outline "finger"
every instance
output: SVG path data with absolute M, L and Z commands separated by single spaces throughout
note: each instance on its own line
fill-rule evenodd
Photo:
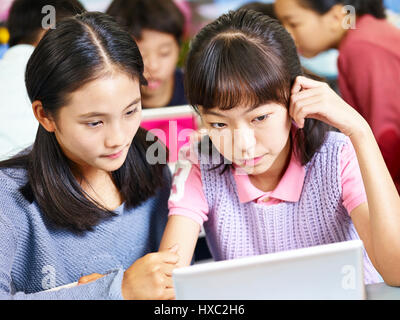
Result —
M 320 82 L 303 76 L 298 76 L 295 81 L 294 85 L 293 85 L 291 93 L 294 94 L 299 92 L 304 89 L 309 89 L 319 87 L 324 84 L 324 82 Z
M 322 101 L 318 99 L 314 99 L 310 98 L 309 100 L 300 106 L 299 106 L 294 110 L 293 114 L 293 118 L 299 127 L 299 128 L 303 128 L 304 126 L 304 122 L 306 118 L 313 118 L 320 110 L 320 106 L 322 102 Z
M 322 102 L 322 97 L 318 95 L 313 95 L 311 96 L 306 98 L 295 100 L 297 99 L 293 99 L 293 101 L 291 101 L 289 109 L 289 113 L 292 117 L 293 116 L 303 107 L 312 104 L 318 104 L 320 107 Z
M 85 276 L 81 277 L 78 281 L 78 284 L 84 284 L 95 281 L 100 278 L 104 276 L 105 275 L 97 274 L 99 273 L 95 273 Z
M 173 282 L 173 278 L 171 277 L 167 277 L 165 276 L 163 280 L 164 287 L 167 288 L 173 288 L 174 286 Z
M 171 277 L 174 269 L 175 269 L 178 267 L 174 264 L 167 264 L 167 263 L 163 265 L 161 269 L 163 273 L 167 276 Z
M 305 90 L 303 90 L 297 93 L 292 94 L 291 97 L 291 102 L 295 102 L 304 99 L 314 96 L 319 96 L 323 93 L 321 87 L 316 87 L 318 88 L 313 88 Z
M 174 288 L 168 288 L 166 289 L 165 290 L 165 296 L 164 294 L 165 300 L 175 300 L 175 292 Z
M 312 96 L 310 97 L 295 101 L 295 100 L 291 102 L 289 109 L 289 115 L 294 119 L 296 119 L 298 114 L 301 110 L 303 107 L 308 106 L 314 104 L 320 106 L 321 106 L 322 102 L 322 100 L 320 96 Z

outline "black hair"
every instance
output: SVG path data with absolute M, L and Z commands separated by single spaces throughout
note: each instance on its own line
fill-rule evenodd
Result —
M 278 19 L 275 13 L 274 7 L 274 3 L 266 3 L 260 2 L 254 1 L 256 2 L 250 2 L 245 4 L 238 8 L 238 10 L 242 9 L 253 10 L 259 12 L 260 12 L 271 17 L 271 18 Z
M 45 112 L 56 119 L 58 110 L 66 105 L 69 95 L 82 86 L 115 70 L 122 72 L 134 79 L 138 79 L 141 84 L 147 84 L 143 74 L 144 66 L 138 47 L 128 32 L 122 30 L 112 17 L 100 12 L 92 12 L 65 19 L 56 28 L 47 32 L 29 59 L 26 71 L 26 85 L 29 97 L 32 102 L 37 100 L 41 101 Z M 110 218 L 116 214 L 105 208 L 91 198 L 81 187 L 77 180 L 84 177 L 75 177 L 69 165 L 70 161 L 63 153 L 53 132 L 47 132 L 40 123 L 32 150 L 0 163 L 0 168 L 18 167 L 27 169 L 28 184 L 20 190 L 30 202 L 36 201 L 43 215 L 56 226 L 66 228 L 79 232 L 92 229 L 104 219 Z M 146 151 L 152 142 L 146 142 L 146 131 L 140 127 L 132 142 L 124 164 L 117 170 L 112 172 L 112 177 L 125 202 L 125 207 L 129 209 L 137 206 L 155 194 L 157 189 L 166 183 L 165 166 L 160 164 L 150 165 L 146 159 Z
M 54 7 L 56 14 L 56 20 L 57 22 L 69 16 L 72 16 L 76 14 L 83 13 L 85 10 L 82 4 L 77 0 L 15 0 L 11 6 L 8 19 L 6 24 L 10 34 L 10 38 L 9 43 L 10 47 L 19 44 L 34 44 L 38 39 L 39 33 L 42 28 L 42 21 L 45 16 L 42 12 L 42 8 L 47 5 L 50 5 Z
M 218 108 L 222 110 L 228 110 L 239 105 L 253 107 L 272 102 L 279 103 L 289 108 L 290 100 L 290 90 L 297 76 L 303 75 L 302 70 L 294 41 L 286 30 L 277 20 L 258 12 L 241 9 L 223 15 L 203 28 L 193 39 L 186 63 L 185 82 L 186 95 L 190 104 L 198 111 L 199 105 L 204 109 Z M 304 128 L 298 130 L 294 139 L 295 151 L 302 164 L 308 163 L 324 141 L 326 132 L 331 128 L 324 123 L 314 119 L 306 119 Z
M 148 29 L 153 30 L 173 35 L 180 46 L 184 31 L 185 19 L 183 14 L 173 0 L 114 0 L 106 11 L 106 13 L 112 16 L 133 35 L 136 40 L 140 40 L 142 35 L 142 29 Z
M 306 7 L 311 9 L 321 14 L 325 14 L 334 6 L 339 4 L 344 5 L 350 5 L 354 7 L 356 12 L 356 16 L 362 16 L 366 14 L 369 14 L 379 19 L 385 19 L 386 15 L 383 0 L 299 0 L 299 3 Z

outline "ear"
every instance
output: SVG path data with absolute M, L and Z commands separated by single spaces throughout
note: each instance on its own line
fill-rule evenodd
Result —
M 348 13 L 344 10 L 344 6 L 340 4 L 336 4 L 338 5 L 335 5 L 325 14 L 327 18 L 327 23 L 329 23 L 330 28 L 332 31 L 336 32 L 343 29 L 343 23 Z
M 55 122 L 45 111 L 41 102 L 42 101 L 37 100 L 32 103 L 32 106 L 33 112 L 36 118 L 39 122 L 45 129 L 46 131 L 50 132 L 54 132 L 56 131 L 56 127 Z

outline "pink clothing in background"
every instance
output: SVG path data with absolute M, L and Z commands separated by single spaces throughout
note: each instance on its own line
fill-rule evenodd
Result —
M 169 215 L 182 215 L 190 218 L 202 225 L 204 221 L 208 220 L 207 216 L 209 211 L 208 205 L 204 194 L 200 170 L 197 157 L 193 152 L 189 152 L 189 147 L 181 148 L 180 157 L 173 180 L 173 184 L 171 194 L 169 201 Z M 237 169 L 233 171 L 240 202 L 243 203 L 253 201 L 258 204 L 267 206 L 277 204 L 283 201 L 290 202 L 295 202 L 299 201 L 301 194 L 305 176 L 305 167 L 302 167 L 292 152 L 291 159 L 287 169 L 281 180 L 275 189 L 269 192 L 265 192 L 258 189 L 251 183 L 249 176 Z M 348 142 L 342 149 L 340 162 L 341 167 L 340 174 L 340 178 L 342 189 L 343 205 L 350 214 L 357 207 L 363 203 L 367 202 L 365 191 L 355 151 L 349 139 Z
M 379 20 L 370 15 L 357 18 L 356 29 L 350 29 L 340 45 L 338 62 L 339 74 L 338 80 L 340 91 L 344 100 L 357 110 L 367 121 L 371 127 L 393 179 L 400 191 L 400 61 L 400 31 L 385 20 Z

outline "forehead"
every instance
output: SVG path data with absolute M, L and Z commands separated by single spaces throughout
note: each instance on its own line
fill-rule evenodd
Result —
M 307 8 L 300 3 L 301 0 L 276 0 L 275 4 L 274 5 L 274 9 L 276 13 L 280 20 L 287 20 L 299 18 L 306 16 L 310 16 L 316 13 L 313 12 L 313 11 Z
M 156 48 L 164 46 L 170 46 L 177 45 L 175 38 L 172 34 L 171 34 L 150 29 L 143 29 L 141 35 L 140 39 L 135 40 L 137 41 L 138 46 L 146 48 L 148 47 L 151 48 L 157 47 Z
M 119 112 L 121 108 L 125 107 L 134 100 L 140 97 L 140 88 L 138 79 L 134 79 L 123 73 L 119 72 L 96 79 L 86 84 L 70 94 L 68 97 L 68 102 L 64 109 L 69 113 L 80 114 L 91 112 L 95 112 L 110 113 L 115 111 Z

